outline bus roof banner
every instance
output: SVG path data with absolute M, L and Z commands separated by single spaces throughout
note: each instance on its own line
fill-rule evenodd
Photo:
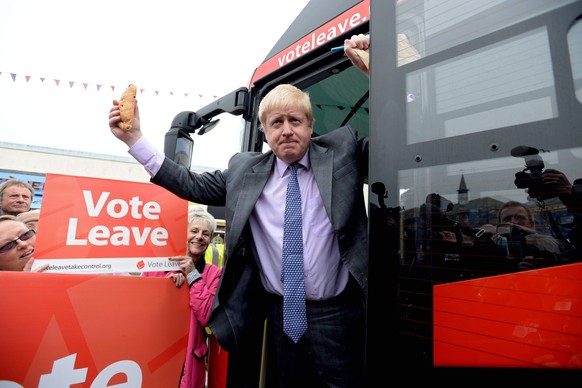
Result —
M 130 276 L 80 275 L 0 271 L 0 309 L 4 317 L 0 320 L 0 387 L 137 387 L 150 388 L 178 386 L 187 344 L 190 316 L 188 287 L 177 288 L 170 279 Z
M 321 46 L 327 44 L 330 40 L 353 29 L 370 20 L 370 9 L 369 0 L 363 0 L 362 2 L 344 12 L 308 34 L 300 39 L 290 46 L 276 55 L 262 63 L 255 71 L 249 84 L 253 86 L 255 82 L 266 75 L 287 65 L 304 55 Z
M 41 208 L 35 251 L 34 268 L 49 263 L 48 273 L 104 273 L 158 271 L 178 269 L 176 263 L 168 261 L 168 257 L 186 254 L 187 202 L 155 184 L 53 174 L 47 174 L 44 189 L 43 204 Z

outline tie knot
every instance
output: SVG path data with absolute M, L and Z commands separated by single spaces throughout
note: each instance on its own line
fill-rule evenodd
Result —
M 295 175 L 298 169 L 299 163 L 297 162 L 295 162 L 291 164 L 290 163 L 289 167 L 293 175 Z

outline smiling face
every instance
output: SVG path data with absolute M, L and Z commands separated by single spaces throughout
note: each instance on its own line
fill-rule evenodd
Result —
M 25 224 L 19 221 L 13 220 L 4 220 L 0 222 L 0 248 L 13 241 L 16 240 L 15 246 L 0 254 L 0 270 L 5 271 L 22 271 L 27 262 L 33 257 L 34 248 L 36 239 L 36 235 L 33 235 L 25 241 L 18 239 L 29 230 Z
M 192 257 L 195 263 L 199 258 L 203 256 L 211 241 L 212 235 L 212 231 L 210 226 L 206 220 L 199 218 L 195 218 L 189 223 L 187 238 L 188 252 L 188 256 Z
M 259 110 L 260 121 L 268 143 L 273 152 L 282 160 L 288 163 L 292 163 L 302 158 L 308 150 L 313 130 L 314 123 L 309 95 L 297 88 L 291 85 L 282 84 L 270 91 L 261 102 Z

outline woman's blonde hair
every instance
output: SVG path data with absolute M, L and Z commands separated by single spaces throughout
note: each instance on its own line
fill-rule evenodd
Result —
M 210 229 L 211 237 L 215 232 L 217 227 L 215 218 L 206 210 L 202 207 L 194 206 L 189 206 L 188 211 L 188 228 L 194 220 L 202 220 L 206 221 Z
M 18 221 L 15 216 L 11 215 L 0 215 L 0 222 L 8 220 Z

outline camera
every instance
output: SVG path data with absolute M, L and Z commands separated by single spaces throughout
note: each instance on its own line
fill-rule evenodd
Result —
M 527 255 L 528 248 L 525 237 L 527 235 L 524 230 L 511 224 L 499 224 L 497 227 L 497 234 L 505 239 L 507 243 L 507 247 L 509 255 L 508 256 L 512 258 L 522 258 Z
M 516 146 L 511 151 L 511 155 L 515 157 L 523 157 L 525 160 L 525 167 L 523 170 L 516 173 L 514 183 L 517 188 L 527 189 L 528 194 L 531 198 L 535 198 L 540 201 L 558 196 L 546 187 L 542 180 L 545 165 L 539 153 L 538 149 L 526 146 Z
M 530 234 L 526 231 L 518 226 L 511 224 L 499 224 L 497 227 L 497 234 L 507 242 L 508 258 L 513 259 L 522 259 L 529 256 L 535 258 L 544 265 L 555 263 L 557 259 L 557 246 L 555 247 L 548 243 L 555 241 L 551 236 L 547 236 L 536 234 Z

